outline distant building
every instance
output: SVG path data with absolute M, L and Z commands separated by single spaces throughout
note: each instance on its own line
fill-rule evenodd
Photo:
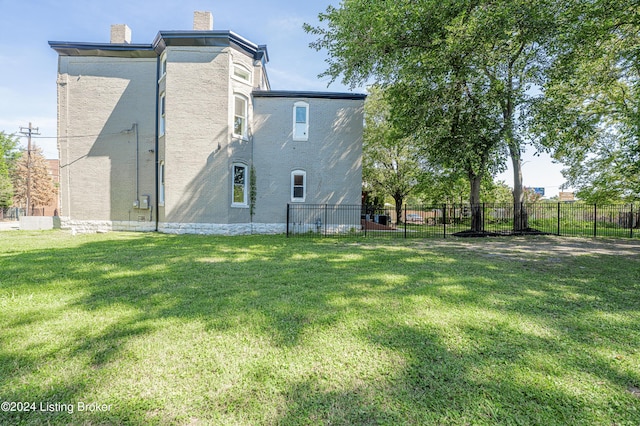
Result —
M 269 59 L 266 46 L 255 44 L 230 31 L 213 30 L 213 19 L 209 12 L 195 12 L 193 31 L 160 31 L 152 44 L 131 44 L 131 30 L 125 25 L 112 25 L 111 43 L 48 42 L 58 54 L 58 132 L 60 156 L 61 223 L 78 231 L 115 230 L 160 231 L 170 233 L 276 233 L 286 231 L 286 203 L 359 204 L 361 195 L 361 167 L 364 95 L 347 93 L 279 91 L 271 90 L 266 68 Z
M 59 188 L 60 180 L 60 176 L 59 159 L 46 159 L 49 173 L 56 187 Z M 43 216 L 58 216 L 60 208 L 59 200 L 59 196 L 57 193 L 55 197 L 50 204 L 43 207 Z
M 559 201 L 564 202 L 571 202 L 575 201 L 575 194 L 572 192 L 559 192 Z

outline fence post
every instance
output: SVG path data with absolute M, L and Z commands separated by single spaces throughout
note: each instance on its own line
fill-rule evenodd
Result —
M 364 233 L 365 239 L 367 236 L 367 220 L 368 212 L 368 208 L 365 204 L 364 211 L 364 221 L 361 220 L 362 224 L 363 222 L 364 229 Z M 361 218 L 362 218 L 362 212 L 361 214 Z
M 562 203 L 558 202 L 557 209 L 557 235 L 560 236 L 561 234 L 561 224 L 560 226 L 561 218 L 561 204 Z
M 634 220 L 633 203 L 631 203 L 630 212 L 630 238 L 633 238 L 633 232 Z
M 485 232 L 486 230 L 485 218 L 486 218 L 486 208 L 484 201 L 482 204 L 482 232 Z
M 290 215 L 290 204 L 287 204 L 286 219 L 286 236 L 288 239 L 289 235 L 289 231 Z
M 324 215 L 324 234 L 325 238 L 327 234 L 327 210 L 328 206 L 329 205 L 325 204 Z
M 406 240 L 407 236 L 407 206 L 405 203 L 404 208 L 404 237 Z
M 447 220 L 446 213 L 447 206 L 445 203 L 443 206 L 443 216 L 442 214 L 443 220 L 443 238 L 447 239 L 446 238 L 446 218 Z
M 593 227 L 594 235 L 593 233 L 594 239 L 597 235 L 597 205 L 598 204 L 594 203 L 594 223 Z

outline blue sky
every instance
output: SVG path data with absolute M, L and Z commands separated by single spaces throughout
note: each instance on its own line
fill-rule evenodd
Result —
M 215 0 L 112 0 L 108 2 L 92 0 L 0 0 L 0 130 L 10 133 L 16 133 L 30 122 L 39 129 L 41 137 L 35 140 L 48 158 L 57 158 L 56 133 L 56 97 L 57 53 L 48 47 L 48 41 L 109 42 L 111 24 L 126 24 L 132 29 L 132 43 L 151 43 L 159 30 L 188 30 L 192 28 L 193 12 L 197 10 L 212 11 L 214 19 L 214 29 L 231 30 L 257 44 L 266 44 L 269 52 L 268 72 L 272 88 L 286 90 L 313 90 L 350 91 L 337 81 L 328 87 L 328 79 L 318 79 L 317 75 L 325 70 L 325 53 L 312 50 L 307 45 L 314 39 L 302 29 L 303 23 L 317 24 L 317 15 L 331 5 L 338 5 L 340 0 L 245 0 L 241 1 Z M 524 156 L 524 185 L 547 188 L 547 195 L 554 195 L 564 181 L 560 173 L 561 166 L 552 164 L 547 156 L 535 157 L 531 151 Z M 511 184 L 512 175 L 508 172 L 497 177 Z M 365 88 L 358 88 L 356 92 L 364 92 Z

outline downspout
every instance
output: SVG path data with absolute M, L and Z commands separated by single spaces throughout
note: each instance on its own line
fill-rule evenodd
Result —
M 138 129 L 138 125 L 137 123 L 133 123 L 132 128 L 135 132 L 136 146 L 136 207 L 139 208 L 140 206 L 139 182 L 139 142 Z
M 154 137 L 155 175 L 155 209 L 156 213 L 155 218 L 155 232 L 158 232 L 159 226 L 159 151 L 159 141 L 158 128 L 159 124 L 158 120 L 159 110 L 159 90 L 160 68 L 160 54 L 157 58 L 156 77 L 156 85 L 155 108 L 155 128 L 154 132 L 155 138 Z
M 252 98 L 252 104 L 250 128 L 251 132 L 250 141 L 251 145 L 250 156 L 250 163 L 249 190 L 249 194 L 250 212 L 251 234 L 254 234 L 254 224 L 255 206 L 255 202 L 252 198 L 253 191 L 256 190 L 251 183 L 256 181 L 256 176 L 253 175 L 256 173 L 254 162 L 254 141 L 253 126 L 252 126 L 254 119 L 253 111 L 254 113 L 253 102 L 254 101 Z

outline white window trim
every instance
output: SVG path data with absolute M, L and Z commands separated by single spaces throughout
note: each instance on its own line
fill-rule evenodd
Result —
M 158 177 L 158 206 L 165 206 L 165 180 L 164 178 L 166 174 L 165 164 L 164 160 L 159 162 Z
M 165 135 L 166 131 L 166 93 L 162 92 L 160 95 L 159 104 L 159 112 L 158 110 L 159 115 L 158 132 L 159 136 Z
M 253 75 L 252 70 L 243 64 L 235 62 L 232 64 L 232 68 L 231 77 L 235 80 L 240 82 L 251 86 L 252 84 L 252 79 Z M 235 72 L 236 68 L 238 68 L 244 71 L 248 74 L 248 78 L 246 80 L 236 75 Z
M 306 171 L 302 170 L 293 170 L 291 173 L 291 181 L 290 188 L 291 202 L 305 202 L 307 193 L 307 180 Z M 303 177 L 303 197 L 294 197 L 294 181 L 295 177 L 300 175 L 304 176 Z
M 231 206 L 241 208 L 248 208 L 248 191 L 249 173 L 249 169 L 247 165 L 243 163 L 232 163 L 231 174 Z M 239 203 L 234 201 L 235 186 L 235 167 L 240 167 L 244 168 L 244 181 L 243 198 L 243 202 Z
M 299 101 L 294 103 L 293 108 L 293 120 L 292 118 L 293 124 L 293 131 L 292 133 L 294 141 L 307 141 L 309 134 L 309 105 L 307 102 Z M 306 111 L 306 120 L 304 134 L 299 136 L 296 131 L 297 126 L 297 122 L 296 111 L 297 107 L 305 107 Z
M 159 82 L 163 80 L 166 76 L 167 59 L 167 55 L 166 51 L 164 52 L 163 52 L 160 58 L 160 73 Z
M 247 97 L 243 95 L 238 93 L 234 93 L 232 100 L 233 104 L 232 123 L 232 137 L 240 138 L 244 140 L 248 140 L 248 123 L 249 119 L 248 115 L 249 109 L 249 101 Z M 242 134 L 235 133 L 235 122 L 236 116 L 235 105 L 237 97 L 243 100 L 245 109 L 244 114 L 244 125 L 242 130 Z

